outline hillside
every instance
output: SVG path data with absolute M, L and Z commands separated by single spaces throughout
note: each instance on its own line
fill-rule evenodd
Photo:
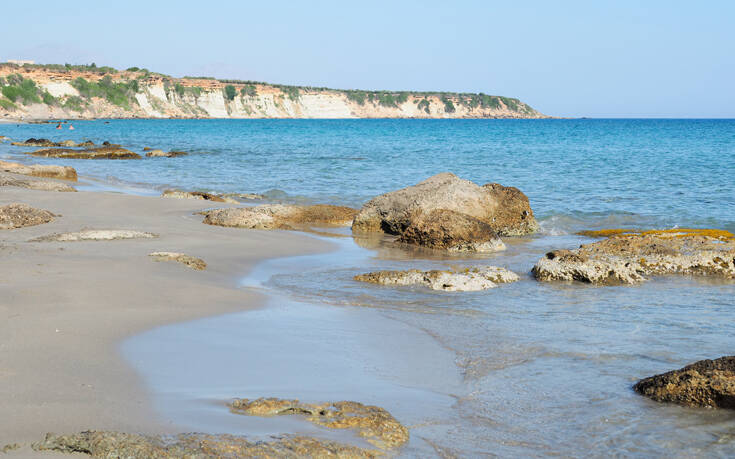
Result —
M 122 71 L 108 67 L 60 65 L 20 65 L 0 63 L 0 117 L 8 119 L 38 119 L 61 118 L 79 119 L 102 118 L 547 118 L 518 99 L 483 94 L 432 92 L 341 90 L 336 89 L 278 85 L 260 82 L 193 77 L 175 78 L 135 67 Z

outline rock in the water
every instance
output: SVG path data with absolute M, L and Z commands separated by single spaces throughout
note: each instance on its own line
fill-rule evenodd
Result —
M 181 263 L 195 270 L 204 270 L 207 265 L 202 259 L 190 256 L 182 253 L 172 252 L 153 252 L 148 255 L 156 261 L 173 261 Z
M 197 433 L 190 433 L 171 436 L 152 436 L 106 431 L 86 431 L 77 434 L 69 435 L 47 434 L 44 440 L 32 445 L 35 451 L 55 451 L 65 453 L 82 453 L 96 458 L 115 459 L 172 459 L 187 458 L 194 459 L 255 457 L 260 458 L 328 458 L 377 458 L 377 452 L 346 445 L 332 441 L 300 436 L 274 436 L 267 440 L 249 440 L 244 437 L 224 434 L 212 435 Z
M 338 429 L 350 428 L 354 430 L 367 441 L 381 448 L 389 449 L 398 447 L 408 441 L 409 437 L 408 429 L 401 424 L 388 412 L 381 407 L 364 405 L 358 402 L 346 401 L 318 404 L 303 403 L 296 400 L 286 400 L 274 398 L 260 398 L 255 400 L 237 399 L 230 405 L 233 412 L 256 416 L 295 415 L 304 415 L 308 421 L 326 427 Z
M 164 157 L 169 158 L 176 157 L 185 156 L 189 153 L 179 151 L 175 151 L 165 152 L 159 149 L 154 149 L 156 150 L 151 150 L 146 153 L 146 157 Z
M 47 139 L 40 139 L 30 138 L 23 142 L 13 142 L 10 144 L 16 146 L 37 147 L 50 147 L 59 146 L 58 144 Z
M 413 244 L 435 249 L 443 249 L 452 252 L 493 252 L 505 250 L 505 246 L 491 226 L 484 222 L 468 215 L 449 210 L 437 209 L 426 214 L 420 213 L 412 216 L 398 238 L 398 242 Z
M 355 276 L 353 280 L 391 286 L 423 285 L 434 290 L 453 291 L 477 291 L 495 288 L 498 284 L 519 281 L 519 275 L 500 267 L 488 266 L 458 271 L 444 271 L 440 270 L 422 271 L 417 270 L 397 271 L 378 271 Z
M 162 193 L 162 197 L 182 199 L 190 199 L 205 200 L 215 202 L 221 202 L 226 203 L 239 204 L 239 201 L 237 201 L 228 197 L 221 195 L 198 191 L 192 191 L 192 192 L 177 190 L 166 190 Z
M 9 162 L 0 160 L 0 170 L 7 172 L 24 175 L 49 178 L 54 178 L 75 181 L 78 179 L 76 169 L 68 166 L 46 165 L 34 164 L 30 165 L 20 164 L 22 163 Z
M 643 379 L 634 385 L 634 390 L 640 394 L 660 402 L 669 402 L 692 407 L 703 407 L 735 409 L 735 356 L 727 356 L 712 360 L 702 360 L 677 370 Z
M 12 229 L 43 224 L 51 222 L 56 215 L 46 210 L 37 209 L 24 204 L 14 203 L 0 207 L 0 229 Z
M 12 140 L 9 137 L 5 136 L 0 136 L 0 142 Z
M 267 197 L 261 194 L 249 193 L 230 193 L 223 195 L 224 197 L 235 198 L 243 200 L 265 200 Z
M 130 230 L 85 230 L 77 232 L 53 234 L 33 239 L 30 242 L 65 242 L 88 241 L 102 241 L 146 238 L 156 238 L 159 236 L 153 233 Z
M 535 232 L 538 226 L 526 196 L 515 188 L 508 188 L 493 184 L 482 187 L 470 181 L 461 179 L 451 173 L 441 173 L 425 180 L 416 185 L 381 195 L 366 203 L 356 216 L 352 227 L 354 232 L 383 232 L 399 236 L 415 215 L 428 214 L 435 210 L 448 210 L 468 215 L 488 224 L 498 235 L 520 235 Z
M 0 173 L 0 186 L 11 186 L 42 191 L 74 192 L 78 190 L 66 183 L 62 183 L 50 180 L 25 178 L 21 178 L 2 173 Z
M 328 205 L 317 205 L 305 206 L 273 204 L 253 207 L 221 209 L 202 212 L 205 216 L 204 223 L 212 225 L 253 229 L 293 229 L 297 227 L 324 226 L 345 226 L 350 224 L 357 210 L 348 207 Z
M 110 144 L 101 146 L 93 146 L 85 148 L 48 148 L 26 153 L 33 156 L 48 157 L 71 159 L 141 159 L 140 155 L 117 145 Z
M 607 239 L 584 245 L 574 250 L 558 250 L 547 253 L 533 268 L 534 276 L 541 281 L 579 281 L 587 283 L 608 285 L 641 283 L 649 275 L 685 274 L 696 275 L 708 275 L 735 279 L 735 236 L 722 230 L 678 229 L 676 230 L 656 230 L 633 233 L 616 234 Z

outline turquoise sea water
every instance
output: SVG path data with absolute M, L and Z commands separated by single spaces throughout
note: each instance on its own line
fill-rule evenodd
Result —
M 383 406 L 411 427 L 412 440 L 400 455 L 418 458 L 437 455 L 523 457 L 732 457 L 735 453 L 735 414 L 727 411 L 699 410 L 659 404 L 637 396 L 630 388 L 636 380 L 699 360 L 735 354 L 735 282 L 685 277 L 655 278 L 640 286 L 599 287 L 535 282 L 529 272 L 535 261 L 552 248 L 572 248 L 591 240 L 573 234 L 580 229 L 614 227 L 711 227 L 735 230 L 735 120 L 389 120 L 123 121 L 75 122 L 76 131 L 55 131 L 52 125 L 0 125 L 0 134 L 17 139 L 33 138 L 110 140 L 140 152 L 144 146 L 190 151 L 190 157 L 133 161 L 64 161 L 83 175 L 122 189 L 153 193 L 167 187 L 267 194 L 270 200 L 337 203 L 358 206 L 376 194 L 413 184 L 437 172 L 450 171 L 479 183 L 494 182 L 516 186 L 527 194 L 543 229 L 535 236 L 507 239 L 508 250 L 481 258 L 448 257 L 349 238 L 334 239 L 336 252 L 266 262 L 246 279 L 244 287 L 269 291 L 272 301 L 266 309 L 155 329 L 125 342 L 122 349 L 150 386 L 162 416 L 192 430 L 266 434 L 283 431 L 284 426 L 232 418 L 221 402 L 231 397 L 273 396 L 311 400 L 353 399 Z M 418 288 L 387 288 L 353 282 L 353 275 L 379 269 L 441 268 L 484 264 L 503 266 L 521 274 L 521 280 L 483 293 L 433 292 Z M 19 148 L 0 143 L 0 158 L 27 160 Z M 293 422 L 286 427 L 310 434 L 335 435 Z

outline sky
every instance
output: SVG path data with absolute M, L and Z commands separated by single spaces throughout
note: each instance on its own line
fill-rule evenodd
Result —
M 30 59 L 40 63 L 92 63 L 120 68 L 135 66 L 175 76 L 197 75 L 333 88 L 473 92 L 516 97 L 548 115 L 576 117 L 735 117 L 735 1 L 588 1 L 444 1 L 281 1 L 149 1 L 130 0 L 123 2 L 38 0 L 31 2 L 9 2 L 3 5 L 3 25 L 0 31 L 0 59 Z

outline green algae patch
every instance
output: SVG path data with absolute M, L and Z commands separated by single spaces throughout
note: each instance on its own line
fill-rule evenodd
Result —
M 729 231 L 717 229 L 683 228 L 675 228 L 677 229 L 655 230 L 616 229 L 589 230 L 581 231 L 575 234 L 595 238 L 603 238 L 615 236 L 644 236 L 653 235 L 663 237 L 680 237 L 703 236 L 723 240 L 735 239 L 735 235 Z

